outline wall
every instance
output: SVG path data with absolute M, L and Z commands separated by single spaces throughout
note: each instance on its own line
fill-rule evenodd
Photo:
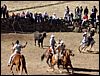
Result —
M 42 31 L 51 32 L 61 32 L 59 31 L 65 32 L 72 31 L 72 29 L 68 28 L 67 25 L 53 25 L 47 22 L 37 23 L 34 22 L 34 20 L 28 19 L 21 19 L 17 21 L 15 21 L 11 18 L 12 19 L 2 19 L 1 17 L 1 33 L 6 33 L 10 32 L 8 33 L 15 32 L 32 32 L 37 31 L 44 32 Z

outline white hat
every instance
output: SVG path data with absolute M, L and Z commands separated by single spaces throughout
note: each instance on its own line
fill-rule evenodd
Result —
M 84 32 L 83 35 L 86 35 L 87 33 L 88 32 Z
M 91 32 L 92 31 L 94 30 L 95 32 L 95 28 L 91 28 Z
M 60 44 L 61 42 L 61 44 L 65 42 L 61 41 Z
M 51 35 L 51 38 L 55 37 L 53 36 L 55 35 Z
M 71 14 L 71 12 L 68 13 Z

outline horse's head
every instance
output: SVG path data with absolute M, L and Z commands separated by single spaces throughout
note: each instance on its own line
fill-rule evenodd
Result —
M 52 51 L 51 47 L 50 47 L 47 49 L 50 54 Z
M 66 49 L 68 53 L 68 55 L 73 56 L 74 56 L 73 52 L 71 51 L 74 51 L 70 49 Z
M 47 36 L 45 31 L 43 34 L 43 37 L 46 37 Z

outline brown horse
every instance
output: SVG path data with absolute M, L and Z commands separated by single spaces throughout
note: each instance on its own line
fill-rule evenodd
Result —
M 14 64 L 16 67 L 16 71 L 21 73 L 18 74 L 22 74 L 24 68 L 26 74 L 28 74 L 27 71 L 25 59 L 24 55 L 22 55 L 18 53 L 14 55 L 11 62 L 10 69 L 13 75 L 14 75 L 14 73 L 12 69 Z
M 73 51 L 69 49 L 65 49 L 63 53 L 63 55 L 60 59 L 58 58 L 54 58 L 57 56 L 52 56 L 51 63 L 51 67 L 52 65 L 53 71 L 54 69 L 55 71 L 54 66 L 57 62 L 58 64 L 57 63 L 58 67 L 59 70 L 59 65 L 62 65 L 64 70 L 64 67 L 68 72 L 69 73 L 68 65 L 69 66 L 70 66 L 72 70 L 71 74 L 72 73 L 73 75 L 73 68 L 71 62 L 70 56 L 74 56 L 75 55 L 71 52 Z M 60 69 L 59 71 L 61 72 Z M 58 56 L 59 58 L 59 55 Z
M 50 67 L 51 67 L 50 63 L 51 61 L 51 57 L 54 55 L 50 52 L 52 51 L 50 47 L 46 49 L 46 50 L 41 57 L 41 61 L 43 61 L 45 57 L 47 58 L 46 62 L 49 66 Z
M 55 50 L 58 50 L 58 53 L 53 55 L 54 54 L 49 53 L 51 52 L 51 49 L 49 48 L 44 52 L 46 53 L 43 53 L 42 57 L 41 55 L 41 60 L 43 60 L 45 56 L 47 59 L 47 61 L 46 61 L 49 66 L 50 67 L 54 70 L 53 71 L 55 70 L 54 65 L 57 64 L 59 69 L 59 65 L 63 65 L 63 69 L 65 67 L 67 70 L 69 74 L 69 71 L 68 66 L 70 66 L 72 70 L 72 74 L 73 72 L 73 68 L 71 63 L 70 56 L 74 56 L 75 55 L 71 52 L 73 51 L 69 49 L 65 49 L 64 53 L 63 51 L 63 55 L 59 60 L 59 55 L 60 49 L 59 48 Z M 50 61 L 48 64 L 49 59 Z

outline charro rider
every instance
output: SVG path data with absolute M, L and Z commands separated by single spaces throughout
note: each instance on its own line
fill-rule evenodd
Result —
M 50 48 L 52 49 L 52 53 L 55 54 L 56 54 L 55 47 L 56 42 L 55 39 L 54 35 L 52 33 L 50 40 Z
M 65 51 L 65 45 L 63 41 L 61 39 L 60 42 L 57 46 L 56 49 L 57 50 L 59 59 L 63 56 L 63 52 Z
M 27 41 L 26 43 L 23 47 L 20 43 L 19 45 L 19 40 L 17 40 L 14 46 L 14 43 L 13 45 L 13 49 L 12 47 L 13 51 L 13 55 L 12 53 L 8 62 L 8 66 L 10 66 L 13 56 L 18 53 L 21 54 L 21 48 L 25 48 L 27 44 Z

